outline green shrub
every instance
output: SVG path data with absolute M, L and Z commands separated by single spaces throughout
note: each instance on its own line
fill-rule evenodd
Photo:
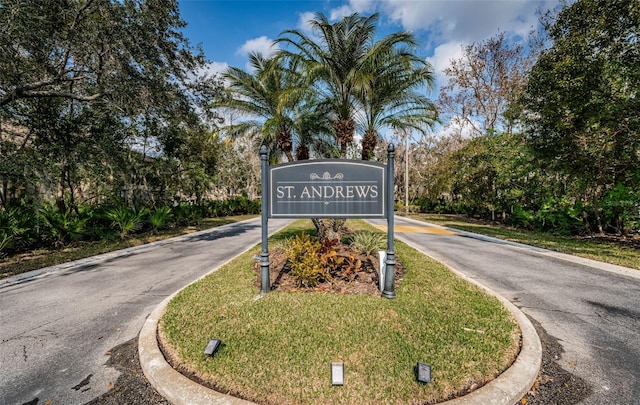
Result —
M 550 198 L 544 202 L 541 207 L 535 213 L 536 227 L 544 231 L 550 231 L 558 234 L 567 235 L 577 233 L 582 227 L 582 222 L 580 218 L 580 212 L 583 208 L 574 204 L 566 198 L 562 198 L 558 200 L 554 198 Z
M 71 212 L 61 212 L 54 206 L 50 204 L 44 206 L 40 209 L 39 216 L 44 226 L 41 232 L 42 236 L 51 239 L 58 245 L 67 243 L 72 240 L 82 240 L 87 234 L 87 222 L 89 217 L 74 214 Z
M 629 187 L 623 184 L 618 184 L 614 187 L 607 191 L 601 203 L 603 217 L 603 221 L 608 224 L 611 230 L 619 234 L 631 233 L 635 229 L 640 231 L 640 191 L 633 187 Z M 638 175 L 640 181 L 640 171 Z
M 163 228 L 168 226 L 172 216 L 171 208 L 167 207 L 159 207 L 154 210 L 148 217 L 148 221 L 153 231 L 156 231 Z
M 382 250 L 385 248 L 387 240 L 385 235 L 381 233 L 372 232 L 368 231 L 360 231 L 355 233 L 351 237 L 351 242 L 350 244 L 352 248 L 364 255 L 371 255 L 380 250 Z
M 4 248 L 8 246 L 10 241 L 13 236 L 3 231 L 0 231 L 0 258 L 4 257 Z
M 106 205 L 88 205 L 81 208 L 81 214 L 89 219 L 86 224 L 87 230 L 86 238 L 93 240 L 98 240 L 107 239 L 111 240 L 119 238 L 119 233 L 113 228 L 111 220 L 107 217 L 106 212 L 114 208 L 114 206 L 105 204 Z
M 6 210 L 0 210 L 0 256 L 6 250 L 10 249 L 17 238 L 26 231 L 21 225 L 18 210 L 19 209 L 14 208 Z
M 203 212 L 204 208 L 198 205 L 187 203 L 181 203 L 172 209 L 172 214 L 174 221 L 177 226 L 187 226 L 196 224 L 203 216 Z
M 535 215 L 529 211 L 524 209 L 522 205 L 517 204 L 513 207 L 513 211 L 510 216 L 507 217 L 506 223 L 513 226 L 522 228 L 527 229 L 533 229 L 536 219 Z
M 218 200 L 208 201 L 206 204 L 208 215 L 215 217 L 251 214 L 259 214 L 261 210 L 261 200 L 250 200 L 243 196 L 240 197 L 236 197 L 225 200 Z
M 111 222 L 111 226 L 120 232 L 120 237 L 124 239 L 129 233 L 139 230 L 143 224 L 143 218 L 147 211 L 146 210 L 138 211 L 125 206 L 118 206 L 106 210 L 105 215 Z
M 10 250 L 17 250 L 29 246 L 35 241 L 34 232 L 35 215 L 32 209 L 24 207 L 14 207 L 8 209 L 0 210 L 0 256 Z
M 291 274 L 298 286 L 305 287 L 313 287 L 326 280 L 330 280 L 331 277 L 327 263 L 332 257 L 337 255 L 334 249 L 333 253 L 327 251 L 320 242 L 312 238 L 305 233 L 303 233 L 288 241 L 285 245 L 285 253 L 287 256 Z

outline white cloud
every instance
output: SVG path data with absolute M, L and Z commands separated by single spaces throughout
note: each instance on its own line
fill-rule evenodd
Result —
M 277 44 L 274 44 L 273 40 L 265 36 L 261 36 L 247 41 L 236 51 L 236 54 L 245 56 L 252 52 L 260 52 L 266 57 L 272 56 L 274 52 L 278 50 Z
M 361 12 L 373 13 L 377 11 L 381 12 L 381 18 L 387 18 L 408 30 L 423 30 L 429 32 L 430 48 L 434 48 L 444 41 L 449 42 L 469 43 L 482 41 L 502 31 L 524 37 L 537 22 L 536 9 L 544 10 L 557 4 L 557 1 L 549 0 L 386 0 L 351 0 L 349 4 L 351 9 Z
M 205 73 L 209 75 L 217 74 L 218 76 L 227 70 L 229 66 L 227 62 L 217 62 L 213 61 L 208 63 L 201 73 Z
M 337 21 L 341 19 L 354 13 L 354 10 L 348 5 L 343 5 L 343 6 L 331 10 L 330 13 L 329 19 L 332 21 Z
M 527 35 L 537 24 L 537 11 L 551 9 L 558 6 L 558 0 L 349 0 L 348 9 L 365 14 L 380 12 L 379 28 L 397 30 L 402 29 L 413 31 L 422 42 L 423 50 L 430 57 L 426 60 L 432 64 L 436 78 L 436 89 L 447 82 L 443 69 L 449 66 L 452 59 L 462 58 L 462 46 L 481 42 L 501 32 L 505 32 L 508 39 L 518 41 L 526 39 Z
M 245 56 L 251 53 L 261 53 L 265 57 L 269 57 L 273 56 L 275 52 L 279 49 L 279 46 L 271 39 L 265 36 L 261 36 L 247 41 L 236 51 L 236 54 Z M 253 71 L 253 67 L 251 65 L 248 61 L 245 66 L 246 70 L 250 72 Z
M 353 10 L 360 13 L 366 12 L 374 7 L 375 1 L 376 0 L 351 0 L 349 3 Z
M 309 23 L 309 21 L 314 19 L 314 13 L 309 11 L 309 12 L 300 13 L 299 15 L 298 28 L 302 31 L 306 33 L 311 33 L 312 31 L 311 26 Z
M 427 58 L 427 61 L 432 65 L 436 79 L 436 86 L 440 86 L 446 84 L 447 78 L 443 71 L 446 68 L 450 66 L 450 61 L 453 59 L 460 59 L 463 55 L 462 48 L 463 44 L 459 42 L 448 42 L 437 46 L 435 49 L 432 57 Z

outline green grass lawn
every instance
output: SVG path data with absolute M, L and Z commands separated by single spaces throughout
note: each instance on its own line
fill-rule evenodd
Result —
M 408 271 L 397 287 L 397 298 L 390 300 L 378 296 L 274 291 L 260 298 L 255 272 L 252 267 L 258 247 L 240 256 L 210 275 L 180 292 L 170 303 L 160 323 L 160 335 L 168 355 L 179 363 L 179 368 L 196 374 L 210 386 L 220 391 L 262 403 L 276 404 L 411 403 L 437 402 L 465 392 L 471 386 L 484 383 L 498 375 L 512 363 L 519 349 L 519 331 L 515 322 L 498 300 L 458 277 L 446 268 L 402 243 L 396 243 L 396 254 Z M 310 221 L 296 221 L 291 227 L 271 238 L 270 247 L 311 225 Z M 419 360 L 432 366 L 432 383 L 425 384 L 416 381 L 414 367 Z M 330 367 L 332 362 L 344 362 L 345 386 L 331 386 Z M 220 338 L 224 344 L 214 357 L 204 356 L 203 351 L 209 339 Z M 356 221 L 355 227 L 364 227 L 362 221 Z
M 640 249 L 622 246 L 612 242 L 601 241 L 565 236 L 554 235 L 546 232 L 520 230 L 503 226 L 489 225 L 471 222 L 465 222 L 461 217 L 437 214 L 409 214 L 408 217 L 449 227 L 530 245 L 604 262 L 636 269 L 640 269 Z

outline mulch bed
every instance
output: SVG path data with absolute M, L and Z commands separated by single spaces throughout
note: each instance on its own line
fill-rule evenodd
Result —
M 303 287 L 299 285 L 291 274 L 286 255 L 283 248 L 278 247 L 271 250 L 269 258 L 270 262 L 270 286 L 272 290 L 287 292 L 302 292 L 348 294 L 361 294 L 380 295 L 379 282 L 379 261 L 377 257 L 363 255 L 354 251 L 347 245 L 339 245 L 337 254 L 348 258 L 350 253 L 362 262 L 359 271 L 346 276 L 339 271 L 332 271 L 332 278 L 313 287 Z M 406 269 L 396 255 L 394 284 L 396 289 L 406 273 Z M 256 271 L 256 286 L 260 287 L 260 266 L 257 259 L 252 268 Z

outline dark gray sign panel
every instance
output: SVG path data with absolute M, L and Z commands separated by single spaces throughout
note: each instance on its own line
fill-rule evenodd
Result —
M 269 167 L 269 216 L 284 218 L 347 218 L 351 217 L 368 218 L 386 218 L 386 201 L 385 164 L 362 161 L 352 161 L 340 159 L 324 159 L 293 162 Z

